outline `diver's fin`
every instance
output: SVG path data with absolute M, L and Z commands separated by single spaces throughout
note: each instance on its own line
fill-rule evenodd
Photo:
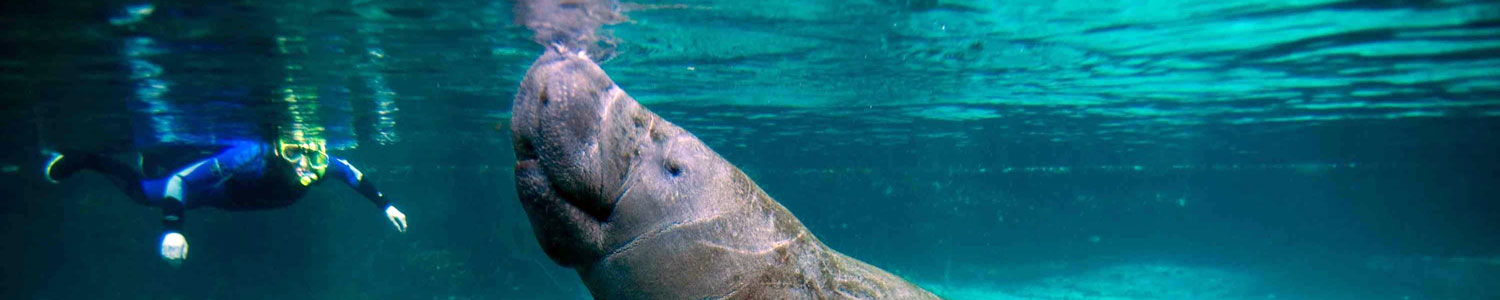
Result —
M 44 151 L 44 154 L 48 156 L 47 161 L 43 169 L 44 178 L 49 182 L 53 184 L 58 184 L 60 179 L 64 179 L 77 172 L 80 168 L 76 163 L 64 162 L 65 155 L 61 153 L 53 151 Z

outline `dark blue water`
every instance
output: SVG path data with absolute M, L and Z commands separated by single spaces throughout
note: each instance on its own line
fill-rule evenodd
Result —
M 1500 290 L 1500 100 L 1500 4 L 1478 1 L 651 1 L 620 4 L 629 21 L 605 27 L 603 67 L 623 89 L 663 117 L 688 129 L 758 182 L 829 246 L 953 299 L 1496 299 Z M 0 189 L 6 193 L 3 291 L 9 299 L 588 299 L 588 294 L 572 271 L 555 265 L 541 252 L 514 196 L 509 102 L 528 65 L 542 51 L 505 1 L 294 1 L 290 3 L 89 1 L 76 3 L 0 3 L 0 144 Z M 321 186 L 290 208 L 260 212 L 192 211 L 187 233 L 192 237 L 191 259 L 175 269 L 157 257 L 158 211 L 132 203 L 102 176 L 83 175 L 54 186 L 39 177 L 43 149 L 86 149 L 120 154 L 163 144 L 206 144 L 235 139 L 294 135 L 326 139 L 333 153 L 358 164 L 409 215 L 411 231 L 400 235 L 356 193 L 335 185 Z

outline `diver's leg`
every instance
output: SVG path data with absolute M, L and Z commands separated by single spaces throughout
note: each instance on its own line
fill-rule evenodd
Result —
M 56 183 L 60 180 L 65 179 L 82 170 L 91 170 L 106 175 L 134 201 L 147 205 L 152 205 L 147 200 L 140 184 L 142 179 L 139 171 L 130 165 L 95 153 L 51 153 L 44 171 L 44 177 L 51 182 Z

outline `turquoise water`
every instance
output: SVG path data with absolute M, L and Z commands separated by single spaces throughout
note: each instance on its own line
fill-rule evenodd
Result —
M 1500 299 L 1500 294 L 1500 143 L 1500 4 L 1492 1 L 875 1 L 642 1 L 616 6 L 629 20 L 604 27 L 602 66 L 624 90 L 663 117 L 686 128 L 745 171 L 831 247 L 906 278 L 948 299 Z M 4 128 L 0 184 L 7 193 L 4 293 L 15 299 L 587 299 L 589 295 L 572 271 L 555 265 L 537 247 L 513 187 L 509 103 L 528 65 L 542 52 L 506 1 L 375 1 L 5 3 L 0 11 L 0 125 Z M 38 177 L 42 149 L 87 149 L 122 152 L 163 144 L 195 144 L 291 133 L 326 138 L 336 154 L 359 164 L 410 216 L 411 232 L 396 234 L 356 193 L 324 186 L 288 209 L 247 213 L 195 211 L 188 226 L 194 245 L 190 262 L 175 270 L 156 258 L 157 211 L 131 203 L 102 176 L 84 176 L 53 186 Z

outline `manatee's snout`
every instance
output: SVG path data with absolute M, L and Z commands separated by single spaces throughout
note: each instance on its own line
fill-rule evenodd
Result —
M 585 263 L 602 255 L 603 234 L 600 223 L 611 217 L 614 203 L 621 193 L 632 155 L 616 155 L 624 145 L 602 133 L 613 130 L 615 112 L 626 110 L 618 100 L 624 94 L 596 65 L 580 54 L 563 53 L 551 49 L 531 67 L 514 100 L 512 126 L 513 142 L 518 160 L 516 168 L 520 196 L 544 250 L 565 265 Z
M 552 184 L 577 206 L 597 218 L 602 219 L 608 216 L 608 208 L 595 200 L 604 199 L 619 181 L 598 177 L 612 175 L 597 171 L 607 167 L 612 161 L 600 156 L 600 132 L 606 124 L 600 121 L 607 116 L 612 91 L 617 91 L 612 81 L 586 58 L 549 51 L 529 72 L 516 98 L 513 114 L 512 127 L 518 156 L 540 159 L 543 168 L 553 180 Z

